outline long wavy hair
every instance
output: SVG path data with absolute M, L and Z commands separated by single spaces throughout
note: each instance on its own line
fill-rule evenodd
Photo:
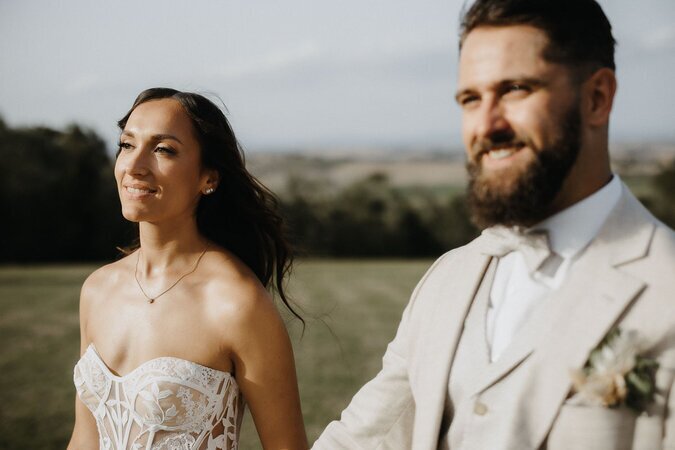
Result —
M 293 260 L 293 252 L 286 235 L 276 196 L 245 169 L 244 154 L 227 119 L 219 107 L 202 95 L 168 88 L 151 88 L 140 93 L 127 113 L 117 124 L 123 131 L 131 114 L 137 106 L 148 101 L 160 99 L 173 99 L 179 102 L 192 123 L 200 145 L 201 161 L 204 168 L 218 170 L 219 182 L 213 194 L 202 196 L 196 209 L 196 221 L 200 234 L 236 255 L 253 271 L 265 288 L 276 292 L 290 312 L 304 324 L 304 320 L 291 305 L 284 287 L 285 278 L 290 274 Z

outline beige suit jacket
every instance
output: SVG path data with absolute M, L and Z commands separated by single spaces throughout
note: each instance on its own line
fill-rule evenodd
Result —
M 675 376 L 675 232 L 656 220 L 623 185 L 622 197 L 597 236 L 573 266 L 564 285 L 550 300 L 559 306 L 557 315 L 514 342 L 506 354 L 477 377 L 471 389 L 485 408 L 480 412 L 505 411 L 509 413 L 491 418 L 501 425 L 485 435 L 485 450 L 512 449 L 675 449 L 675 394 L 672 389 Z M 478 252 L 480 237 L 468 245 L 448 252 L 435 262 L 418 284 L 404 313 L 396 335 L 386 350 L 381 371 L 357 393 L 338 421 L 331 422 L 313 446 L 314 450 L 377 450 L 394 449 L 433 450 L 437 448 L 447 392 L 449 372 L 467 312 L 491 258 Z M 644 355 L 658 359 L 657 396 L 647 411 L 639 416 L 623 407 L 617 409 L 573 406 L 567 403 L 571 389 L 570 370 L 584 367 L 589 355 L 613 326 L 638 330 L 648 344 Z

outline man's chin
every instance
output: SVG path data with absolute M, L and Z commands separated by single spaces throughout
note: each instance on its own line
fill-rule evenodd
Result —
M 521 180 L 524 171 L 522 168 L 510 167 L 503 167 L 505 168 L 482 170 L 475 182 L 476 188 L 494 198 L 500 198 L 505 200 L 514 195 L 516 191 L 520 188 Z
M 495 225 L 516 226 L 528 226 L 539 221 L 548 208 L 547 199 L 540 198 L 540 192 L 530 180 L 522 174 L 515 174 L 508 171 L 500 171 L 500 173 L 482 174 L 470 182 L 468 200 L 472 222 L 481 229 Z

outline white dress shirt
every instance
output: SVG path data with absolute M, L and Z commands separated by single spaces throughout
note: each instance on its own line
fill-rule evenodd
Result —
M 544 263 L 540 269 L 530 274 L 520 251 L 513 251 L 499 259 L 490 293 L 490 300 L 486 320 L 486 336 L 490 349 L 490 360 L 496 361 L 535 308 L 549 297 L 549 295 L 563 283 L 570 267 L 596 235 L 607 218 L 620 199 L 622 187 L 618 176 L 614 175 L 609 183 L 590 196 L 534 226 L 533 229 L 546 229 L 548 233 L 550 248 L 555 255 Z

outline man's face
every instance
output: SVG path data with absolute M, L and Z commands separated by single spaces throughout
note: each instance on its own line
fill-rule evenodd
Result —
M 529 226 L 546 217 L 553 201 L 576 158 L 580 145 L 580 129 L 579 92 L 573 83 L 568 69 L 561 65 L 546 61 L 542 56 L 549 39 L 544 32 L 531 26 L 479 27 L 470 32 L 464 41 L 459 64 L 459 86 L 456 97 L 463 114 L 463 138 L 467 153 L 470 178 L 469 201 L 475 222 L 484 227 L 496 224 Z

